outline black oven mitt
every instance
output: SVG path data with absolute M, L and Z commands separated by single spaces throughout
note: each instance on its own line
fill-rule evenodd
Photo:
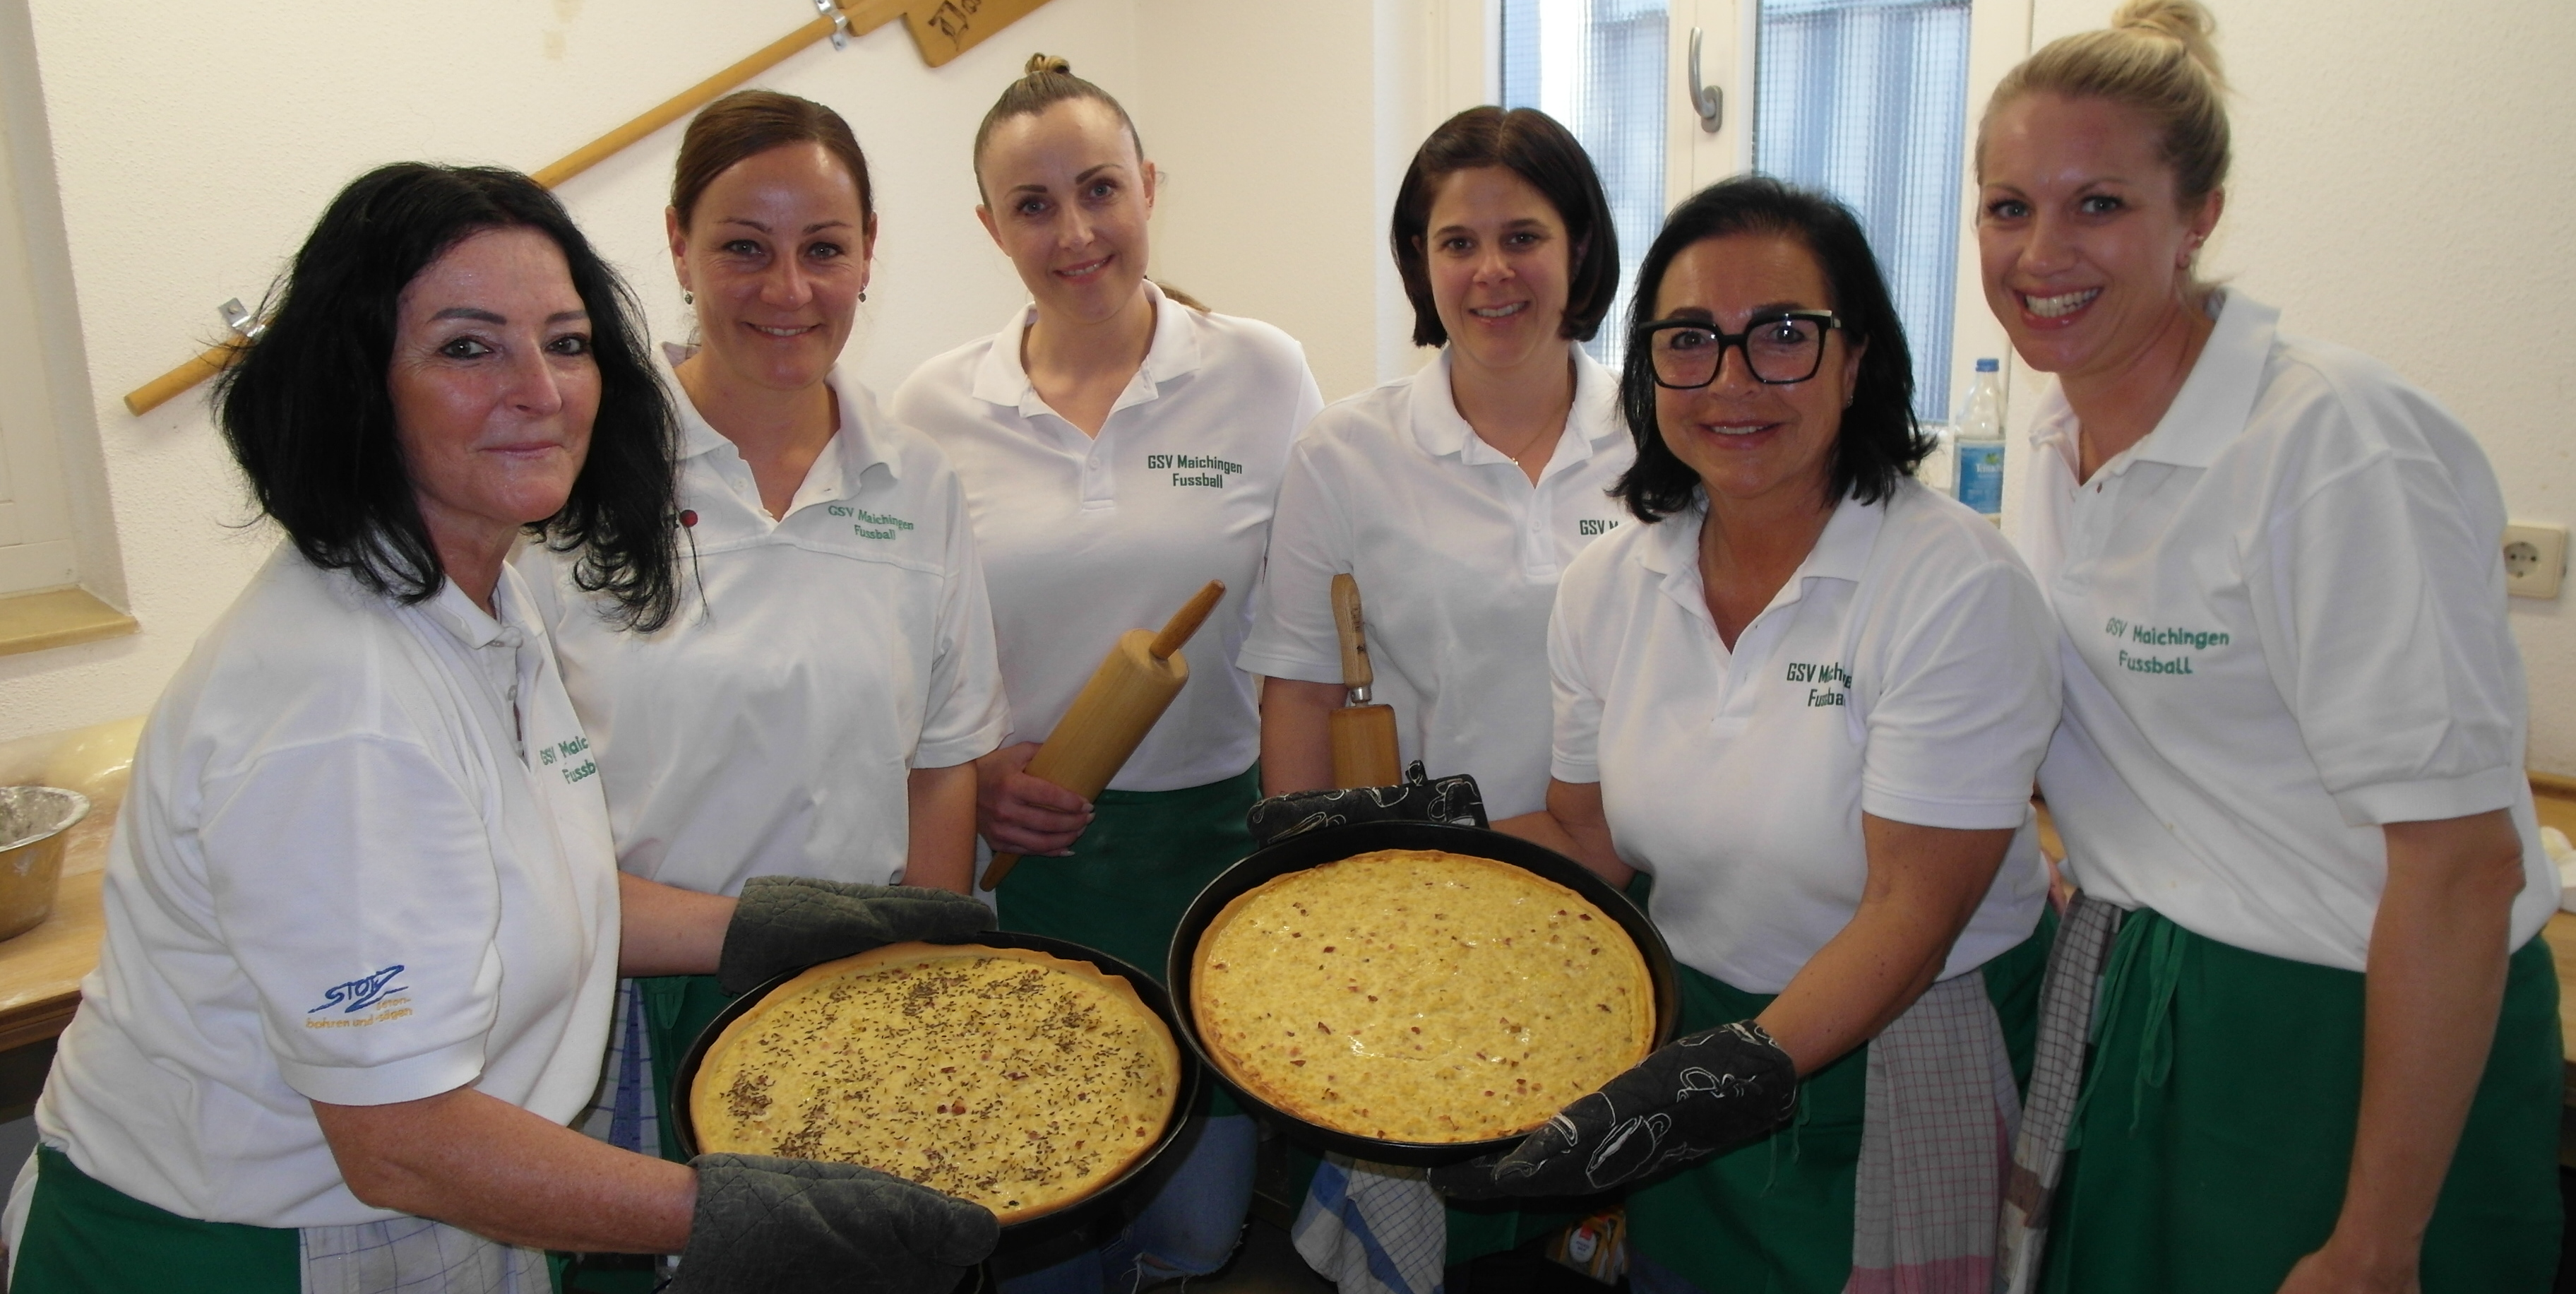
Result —
M 1725 1025 L 1674 1041 L 1593 1093 L 1571 1103 L 1512 1151 L 1430 1171 L 1430 1185 L 1452 1197 L 1471 1199 L 1517 1196 L 1556 1197 L 1596 1194 L 1707 1156 L 1764 1133 L 1787 1119 L 1794 1109 L 1799 1084 L 1792 1060 L 1759 1025 L 1749 1020 Z
M 1463 775 L 1427 780 L 1422 762 L 1412 761 L 1402 782 L 1393 786 L 1305 791 L 1267 798 L 1255 803 L 1246 820 L 1257 845 L 1264 846 L 1307 831 L 1356 823 L 1396 821 L 1441 823 L 1482 828 L 1489 826 L 1479 790 L 1473 776 Z
M 971 1267 L 990 1255 L 999 1238 L 999 1222 L 990 1210 L 863 1166 L 753 1155 L 706 1154 L 692 1161 L 700 1182 L 691 1231 L 669 1294 L 732 1294 L 737 1291 L 851 1291 L 857 1294 L 948 1294 Z
M 782 876 L 762 876 L 747 880 L 721 946 L 717 975 L 721 990 L 741 995 L 781 973 L 895 942 L 962 938 L 995 927 L 994 910 L 971 897 L 933 888 L 871 885 Z

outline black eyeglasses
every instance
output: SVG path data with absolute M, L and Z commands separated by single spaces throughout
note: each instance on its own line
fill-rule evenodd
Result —
M 1764 314 L 1747 321 L 1744 333 L 1727 335 L 1705 320 L 1665 319 L 1641 325 L 1636 343 L 1646 349 L 1655 381 L 1662 387 L 1681 390 L 1702 389 L 1717 380 L 1727 348 L 1740 346 L 1752 376 L 1762 384 L 1789 384 L 1810 380 L 1820 368 L 1827 332 L 1844 326 L 1835 313 L 1812 310 L 1793 310 Z

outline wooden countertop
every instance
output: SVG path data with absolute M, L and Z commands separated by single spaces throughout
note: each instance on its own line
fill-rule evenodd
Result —
M 103 872 L 91 871 L 63 877 L 53 913 L 38 927 L 0 944 L 0 1052 L 55 1037 L 67 1026 L 79 1001 L 79 983 L 95 965 L 103 927 L 100 892 Z

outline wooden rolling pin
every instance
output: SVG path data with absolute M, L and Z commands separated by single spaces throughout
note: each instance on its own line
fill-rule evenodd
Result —
M 1347 705 L 1330 713 L 1329 729 L 1334 781 L 1338 789 L 1394 785 L 1402 779 L 1395 713 L 1390 705 L 1369 703 L 1373 672 L 1367 653 L 1360 594 L 1354 578 L 1346 573 L 1334 575 L 1331 585 L 1333 611 L 1340 642 L 1344 686 L 1348 689 Z
M 1027 765 L 1026 772 L 1092 801 L 1107 786 L 1187 681 L 1189 668 L 1180 651 L 1223 597 L 1225 585 L 1212 580 L 1173 615 L 1158 634 L 1141 628 L 1127 631 L 1106 656 L 1059 723 Z M 984 890 L 993 890 L 1007 877 L 1021 855 L 996 852 L 979 883 Z

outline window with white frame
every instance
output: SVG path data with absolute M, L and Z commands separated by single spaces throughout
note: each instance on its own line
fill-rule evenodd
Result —
M 1536 107 L 1563 123 L 1590 155 L 1609 198 L 1620 259 L 1620 292 L 1588 352 L 1614 369 L 1621 362 L 1630 285 L 1667 209 L 1665 96 L 1669 6 L 1662 0 L 1502 0 L 1500 22 L 1502 103 L 1509 107 Z
M 1858 213 L 1894 295 L 1914 359 L 1918 417 L 1947 418 L 1969 42 L 1970 0 L 1762 0 L 1759 19 L 1758 96 L 1752 129 L 1754 165 L 1762 171 L 1834 194 Z
M 74 545 L 66 479 L 61 468 L 54 403 L 43 360 L 47 349 L 36 301 L 23 202 L 28 195 L 12 142 L 9 96 L 0 95 L 0 595 L 67 586 L 78 579 L 79 561 Z
M 1504 105 L 1537 107 L 1564 122 L 1591 154 L 1611 199 L 1622 259 L 1620 310 L 1589 350 L 1608 364 L 1618 362 L 1620 328 L 1636 269 L 1669 207 L 1697 185 L 1748 166 L 1834 194 L 1858 213 L 1891 284 L 1915 359 L 1918 414 L 1933 420 L 1947 415 L 1959 251 L 1961 162 L 1969 73 L 1970 0 L 1687 0 L 1499 0 L 1500 86 Z M 1752 90 L 1706 108 L 1673 78 L 1686 68 L 1720 88 L 1748 71 Z

